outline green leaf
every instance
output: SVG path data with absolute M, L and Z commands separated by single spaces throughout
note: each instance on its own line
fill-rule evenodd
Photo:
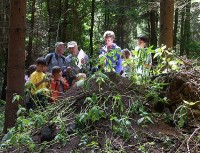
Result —
M 85 81 L 86 80 L 82 79 L 76 82 L 77 86 L 77 87 L 81 87 L 84 86 Z
M 139 125 L 144 121 L 144 117 L 143 117 L 141 118 L 137 121 L 137 124 Z

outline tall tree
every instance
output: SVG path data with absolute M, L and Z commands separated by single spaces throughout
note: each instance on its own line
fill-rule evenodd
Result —
M 160 41 L 160 45 L 163 44 L 167 46 L 168 48 L 172 48 L 173 46 L 173 22 L 174 6 L 174 0 L 160 0 Z
M 94 24 L 94 20 L 95 6 L 95 0 L 92 0 L 92 2 L 91 9 L 92 7 L 91 11 L 92 9 L 91 14 L 91 23 L 90 36 L 90 57 L 94 56 L 93 55 L 93 38 Z
M 185 50 L 184 46 L 185 42 L 184 33 L 184 23 L 185 11 L 181 11 L 181 23 L 180 36 L 181 40 L 180 38 L 180 55 L 182 56 Z
M 173 36 L 173 48 L 176 49 L 177 40 L 177 36 L 178 24 L 179 8 L 177 7 L 175 10 L 174 23 Z
M 185 42 L 185 46 L 186 54 L 189 55 L 189 47 L 188 47 L 191 41 L 190 40 L 190 36 L 191 38 L 190 33 L 190 19 L 191 21 L 190 17 L 191 19 L 190 15 L 191 16 L 190 12 L 191 8 L 191 0 L 187 0 L 186 11 L 185 10 L 186 14 L 185 23 L 184 28 L 184 32 Z
M 150 24 L 150 45 L 153 45 L 155 49 L 157 46 L 157 11 L 153 9 L 152 9 L 149 14 Z
M 2 63 L 1 67 L 2 67 L 1 71 L 3 74 L 3 82 L 1 95 L 1 99 L 5 101 L 6 101 L 6 95 L 7 79 L 7 69 L 8 53 L 8 33 L 9 19 L 9 15 L 8 15 L 10 11 L 9 5 L 9 1 L 5 0 L 4 0 L 0 3 L 1 5 L 1 14 L 0 16 L 1 20 L 0 26 L 1 24 L 0 33 L 0 42 L 1 40 L 0 47 L 0 53 L 2 57 Z
M 63 28 L 62 37 L 62 41 L 65 42 L 67 41 L 67 29 L 68 23 L 67 19 L 68 13 L 69 9 L 68 11 L 69 7 L 68 4 L 68 0 L 65 0 L 64 3 L 65 9 L 63 9 L 67 11 L 62 15 L 64 15 Z
M 27 67 L 32 64 L 32 55 L 33 41 L 34 32 L 35 18 L 35 8 L 36 10 L 35 5 L 35 0 L 31 0 L 31 15 L 30 26 L 30 30 L 28 44 L 27 50 L 28 54 L 26 62 L 26 67 Z
M 16 94 L 23 96 L 24 86 L 24 72 L 25 66 L 24 68 L 25 62 L 25 35 L 26 29 L 25 31 L 26 10 L 26 0 L 13 0 L 11 1 L 10 2 L 10 15 L 9 36 L 8 57 L 7 82 L 7 91 L 6 100 L 5 115 L 4 132 L 6 132 L 8 128 L 14 126 L 16 119 L 16 114 L 18 107 L 19 102 L 22 102 L 15 100 L 13 103 L 13 95 Z

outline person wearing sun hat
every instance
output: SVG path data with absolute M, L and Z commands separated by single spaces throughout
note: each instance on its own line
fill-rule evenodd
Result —
M 62 70 L 67 67 L 66 66 L 65 56 L 63 55 L 66 48 L 65 45 L 65 43 L 61 42 L 56 42 L 55 45 L 55 51 L 56 52 L 47 54 L 45 58 L 48 66 L 48 70 L 47 70 L 50 74 L 52 70 L 52 68 L 55 66 L 59 66 Z
M 65 58 L 67 67 L 66 71 L 67 75 L 67 78 L 70 86 L 72 85 L 72 81 L 77 78 L 75 77 L 80 73 L 88 73 L 89 71 L 89 65 L 88 67 L 89 62 L 89 58 L 87 54 L 81 49 L 82 50 L 78 50 L 78 46 L 76 41 L 71 41 L 67 43 L 67 47 L 69 51 L 70 54 Z

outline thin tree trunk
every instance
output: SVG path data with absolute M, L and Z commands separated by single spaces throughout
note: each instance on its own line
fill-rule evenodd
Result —
M 186 15 L 184 29 L 184 31 L 185 43 L 186 41 L 185 46 L 185 50 L 188 57 L 189 54 L 189 47 L 188 47 L 190 43 L 190 19 L 191 13 L 190 15 L 191 4 L 191 0 L 187 0 L 186 11 Z
M 8 79 L 7 86 L 7 91 L 6 100 L 5 113 L 4 132 L 7 132 L 7 129 L 12 127 L 15 125 L 16 119 L 16 113 L 18 108 L 18 104 L 23 102 L 22 101 L 22 100 L 17 101 L 15 99 L 13 103 L 13 94 L 17 94 L 23 97 L 24 85 L 24 72 L 25 66 L 24 68 L 25 62 L 25 34 L 26 6 L 26 0 L 14 0 L 10 1 L 10 16 L 9 37 L 8 58 L 7 81 Z
M 181 30 L 180 35 L 181 39 L 180 44 L 180 56 L 184 56 L 183 55 L 185 51 L 185 46 L 184 48 L 185 43 L 184 32 L 184 22 L 185 12 L 183 12 L 185 11 L 181 12 Z
M 7 80 L 7 69 L 8 55 L 8 49 L 4 49 L 4 51 L 3 51 L 5 54 L 4 53 L 5 57 L 5 66 L 3 78 L 3 83 L 2 88 L 1 99 L 5 101 L 6 101 L 6 94 Z
M 62 38 L 62 27 L 61 29 L 62 21 L 62 0 L 57 1 L 59 2 L 58 5 L 58 17 L 59 21 L 58 25 L 59 23 L 58 28 L 59 28 L 58 35 L 58 41 L 62 40 L 61 36 Z
M 150 31 L 150 45 L 152 46 L 153 45 L 155 49 L 157 46 L 157 31 L 156 33 L 157 29 L 157 15 L 155 14 L 157 14 L 156 10 L 151 10 L 149 16 L 150 14 L 150 28 L 151 26 Z
M 77 33 L 78 25 L 77 27 L 78 23 L 78 11 L 77 13 L 78 9 L 77 11 L 78 5 L 78 0 L 74 0 L 73 15 L 73 19 L 72 23 L 73 21 L 72 25 L 74 25 L 72 27 L 73 29 L 71 33 L 71 40 L 75 40 L 76 38 L 77 37 L 73 34 Z
M 62 37 L 62 41 L 65 42 L 67 41 L 67 26 L 68 24 L 67 19 L 68 13 L 66 12 L 64 15 L 63 28 Z M 64 4 L 65 6 L 65 10 L 68 11 L 69 7 L 68 2 L 68 0 L 65 0 Z
M 178 6 L 175 10 L 175 18 L 174 16 L 175 19 L 174 24 L 173 37 L 173 47 L 176 51 L 177 38 L 176 36 L 177 36 L 178 23 L 178 19 L 179 11 Z
M 51 35 L 53 34 L 51 34 L 53 29 L 52 24 L 51 20 L 52 22 L 52 13 L 50 12 L 52 12 L 50 4 L 50 0 L 46 0 L 47 9 L 48 15 L 49 28 L 48 33 L 48 40 L 47 45 L 50 46 L 51 44 Z
M 34 31 L 35 17 L 35 0 L 32 0 L 31 7 L 31 19 L 30 23 L 31 21 L 30 29 L 29 38 L 27 52 L 28 50 L 28 54 L 26 62 L 26 67 L 27 67 L 32 64 L 33 60 L 32 62 L 32 55 L 33 41 Z
M 4 55 L 4 59 L 3 63 L 4 63 L 2 66 L 3 78 L 3 82 L 1 95 L 1 99 L 5 101 L 6 101 L 6 95 L 7 79 L 7 70 L 8 54 L 8 34 L 9 18 L 10 10 L 9 8 L 10 4 L 9 6 L 9 1 L 5 0 L 3 0 L 2 11 L 2 15 L 1 13 L 2 20 L 0 20 L 1 21 L 2 21 L 1 25 L 2 27 L 0 31 L 1 31 L 0 36 L 1 34 L 1 41 L 2 43 L 0 44 L 1 46 L 1 53 L 3 57 Z
M 94 20 L 95 6 L 95 0 L 92 0 L 92 5 L 91 18 L 91 23 L 90 36 L 90 57 L 94 56 L 93 55 L 93 36 L 94 24 Z
M 167 48 L 172 48 L 173 46 L 173 22 L 174 6 L 174 0 L 160 0 L 160 45 L 163 44 L 167 46 Z

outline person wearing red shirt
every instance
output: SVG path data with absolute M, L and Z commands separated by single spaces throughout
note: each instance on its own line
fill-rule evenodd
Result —
M 62 77 L 62 71 L 60 67 L 58 66 L 54 66 L 52 69 L 52 79 L 50 83 L 51 100 L 49 101 L 53 102 L 57 102 L 56 101 L 64 96 L 66 91 L 69 89 L 69 85 L 66 79 Z

